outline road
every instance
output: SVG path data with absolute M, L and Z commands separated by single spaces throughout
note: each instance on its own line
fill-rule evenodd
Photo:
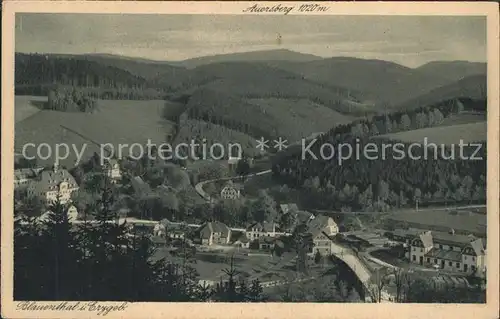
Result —
M 270 169 L 255 173 L 250 174 L 246 175 L 243 175 L 231 177 L 227 177 L 203 181 L 196 184 L 195 187 L 196 192 L 204 199 L 208 202 L 212 201 L 211 200 L 211 197 L 205 192 L 203 188 L 205 184 L 210 183 L 221 181 L 225 181 L 234 180 L 251 177 L 254 176 L 258 176 L 268 174 L 272 172 Z

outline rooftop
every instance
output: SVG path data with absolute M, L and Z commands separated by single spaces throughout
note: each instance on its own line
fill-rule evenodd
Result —
M 311 219 L 310 220 L 308 224 L 308 229 L 314 238 L 315 237 L 327 227 L 330 219 L 330 217 L 322 215 L 318 215 Z
M 250 231 L 254 228 L 261 229 L 265 232 L 272 232 L 277 228 L 277 224 L 273 222 L 265 222 L 261 223 L 257 222 L 249 225 L 246 230 L 249 231 Z
M 224 185 L 224 188 L 231 187 L 229 188 L 233 188 L 237 190 L 243 190 L 243 185 L 239 183 L 235 183 L 230 180 Z
M 457 251 L 453 251 L 441 249 L 432 248 L 425 256 L 431 258 L 437 258 L 451 261 L 460 262 L 461 262 L 462 258 L 462 253 Z
M 298 207 L 297 204 L 293 203 L 288 203 L 290 204 L 280 204 L 280 208 L 283 213 L 286 214 L 290 211 L 298 211 Z
M 34 182 L 29 187 L 36 193 L 46 192 L 53 190 L 57 190 L 59 185 L 64 182 L 68 183 L 68 188 L 77 188 L 78 186 L 73 176 L 65 169 L 59 169 L 55 170 L 43 170 L 39 173 Z
M 204 236 L 210 236 L 211 233 L 221 233 L 225 236 L 227 236 L 230 232 L 231 231 L 228 226 L 223 223 L 216 221 L 212 221 L 214 222 L 208 222 L 202 225 L 199 229 L 201 235 Z

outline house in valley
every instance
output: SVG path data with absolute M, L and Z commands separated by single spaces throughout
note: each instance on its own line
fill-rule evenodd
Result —
M 276 237 L 284 234 L 285 233 L 279 231 L 278 225 L 274 222 L 265 222 L 261 223 L 257 222 L 253 223 L 247 227 L 245 233 L 247 238 L 251 241 L 263 236 Z
M 451 231 L 450 233 L 430 231 L 423 231 L 411 239 L 408 254 L 411 262 L 425 266 L 438 268 L 454 272 L 463 272 L 469 274 L 484 274 L 486 270 L 486 249 L 485 244 L 482 238 L 478 238 L 472 235 L 466 235 L 456 234 Z
M 24 168 L 22 169 L 18 169 L 14 170 L 14 189 L 26 189 L 29 185 L 30 182 L 36 178 L 37 173 L 34 169 L 28 168 Z
M 238 247 L 245 248 L 249 248 L 250 244 L 250 241 L 245 234 L 246 233 L 242 233 L 240 237 L 235 241 L 233 245 Z
M 214 244 L 224 245 L 229 244 L 231 235 L 231 230 L 226 224 L 219 222 L 216 221 L 212 222 L 207 222 L 200 227 L 197 232 L 201 241 L 201 245 L 216 245 Z
M 257 239 L 258 245 L 259 250 L 270 250 L 274 249 L 277 240 L 275 237 L 267 236 L 262 236 L 264 237 L 260 237 Z
M 293 203 L 288 203 L 290 204 L 280 204 L 280 213 L 283 214 L 287 214 L 291 212 L 293 212 L 295 213 L 299 211 L 297 204 Z
M 105 173 L 110 179 L 114 183 L 120 180 L 122 177 L 120 166 L 117 160 L 115 159 L 114 159 L 105 160 L 103 167 L 103 170 Z
M 39 197 L 44 203 L 49 204 L 54 203 L 58 198 L 63 205 L 71 201 L 71 197 L 73 193 L 77 192 L 79 188 L 73 176 L 65 169 L 59 169 L 56 163 L 53 168 L 54 169 L 42 170 L 30 184 L 27 189 L 27 197 Z
M 133 190 L 135 194 L 139 195 L 143 195 L 149 193 L 151 190 L 148 184 L 139 176 L 136 176 L 131 179 L 131 185 Z
M 241 186 L 240 184 L 236 184 L 231 181 L 228 181 L 225 186 L 222 188 L 220 196 L 223 199 L 236 199 L 240 198 L 241 194 Z
M 308 253 L 309 256 L 314 256 L 318 250 L 321 255 L 326 256 L 332 254 L 332 241 L 333 237 L 339 233 L 339 227 L 331 217 L 326 216 L 322 215 L 318 215 L 308 221 L 307 226 L 307 234 L 309 235 L 312 242 L 312 246 Z

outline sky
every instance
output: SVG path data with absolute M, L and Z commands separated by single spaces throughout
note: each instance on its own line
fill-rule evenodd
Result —
M 286 49 L 325 57 L 344 56 L 392 61 L 410 67 L 416 67 L 431 61 L 444 60 L 463 60 L 486 62 L 486 21 L 485 17 L 421 16 L 314 16 L 280 15 L 179 15 L 102 14 L 24 13 L 16 15 L 16 52 L 33 53 L 65 53 L 69 54 L 104 53 L 167 61 L 178 61 L 203 56 L 261 50 Z M 279 33 L 282 41 L 276 41 Z

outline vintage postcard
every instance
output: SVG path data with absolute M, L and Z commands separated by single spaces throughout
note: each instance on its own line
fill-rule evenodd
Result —
M 8 1 L 3 3 L 2 54 L 2 180 L 1 313 L 4 318 L 338 318 L 498 318 L 499 268 L 499 16 L 497 3 L 188 2 Z

